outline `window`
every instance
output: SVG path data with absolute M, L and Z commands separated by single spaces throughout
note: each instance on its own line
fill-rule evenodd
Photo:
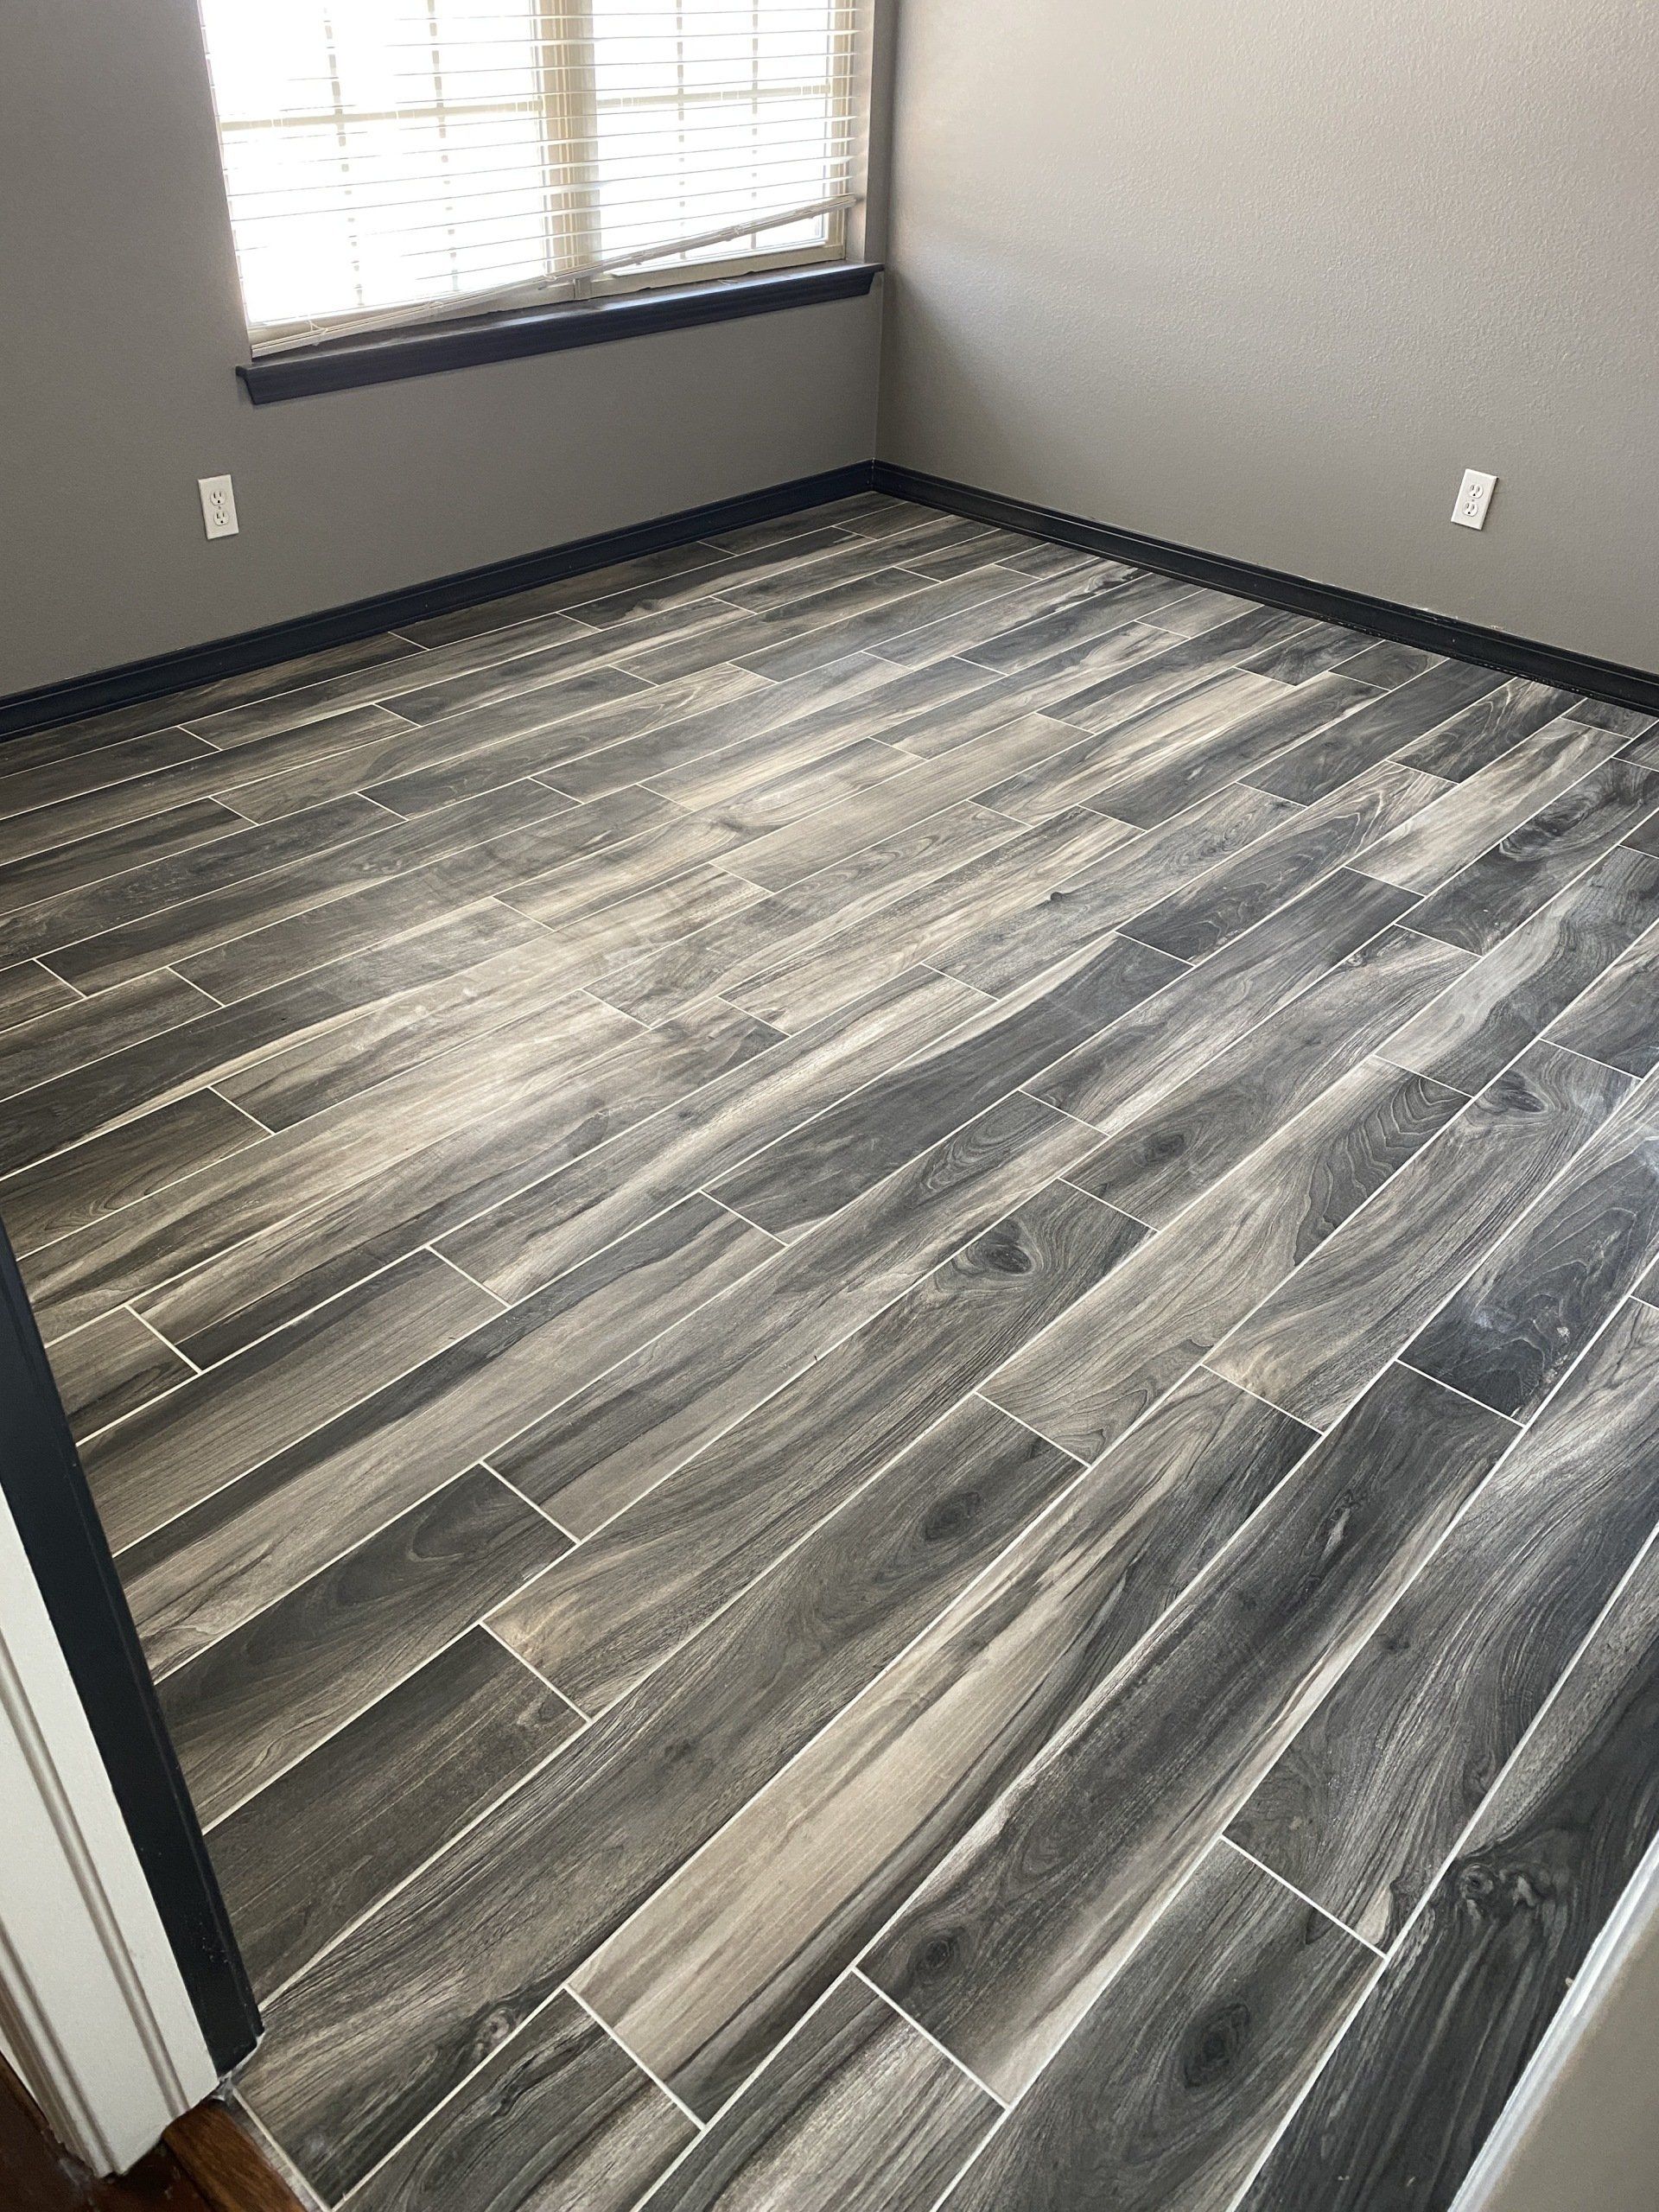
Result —
M 856 148 L 851 90 L 856 0 L 200 0 L 241 283 L 255 352 L 429 317 L 569 299 L 842 257 Z

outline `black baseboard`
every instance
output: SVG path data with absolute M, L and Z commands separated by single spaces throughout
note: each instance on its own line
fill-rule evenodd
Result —
M 881 492 L 1085 550 L 1503 671 L 1659 715 L 1659 676 L 1266 568 L 1151 537 L 879 461 L 873 470 L 874 487 Z
M 401 626 L 412 621 L 701 537 L 807 508 L 870 488 L 873 465 L 867 461 L 810 476 L 349 603 L 345 606 L 0 698 L 0 738 L 130 705 Z

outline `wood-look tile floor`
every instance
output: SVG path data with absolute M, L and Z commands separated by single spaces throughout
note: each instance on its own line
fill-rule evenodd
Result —
M 269 2023 L 238 2094 L 307 2188 L 356 2212 L 780 2207 L 780 2212 L 1323 2212 L 1446 2206 L 1659 1820 L 1659 730 L 1618 709 L 871 495 L 586 575 L 0 750 L 0 1195 Z

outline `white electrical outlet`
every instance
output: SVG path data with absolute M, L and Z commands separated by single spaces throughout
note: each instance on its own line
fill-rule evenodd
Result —
M 237 535 L 239 530 L 231 475 L 224 474 L 199 480 L 199 491 L 206 535 L 211 540 Z
M 1452 519 L 1455 524 L 1478 530 L 1484 527 L 1493 492 L 1498 480 L 1496 475 L 1471 469 L 1465 474 Z

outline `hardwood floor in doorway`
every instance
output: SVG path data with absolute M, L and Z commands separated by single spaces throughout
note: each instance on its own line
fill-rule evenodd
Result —
M 0 749 L 0 1210 L 11 1232 L 269 2024 L 236 2094 L 297 2186 L 351 2212 L 783 2207 L 785 2212 L 1300 2212 L 1446 2206 L 1659 1821 L 1659 728 L 1633 713 L 872 494 L 645 558 Z

